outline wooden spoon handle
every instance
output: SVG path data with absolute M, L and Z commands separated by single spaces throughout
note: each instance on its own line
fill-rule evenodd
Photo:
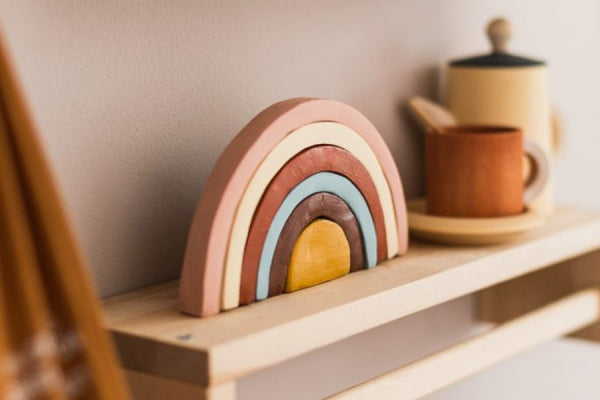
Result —
M 452 126 L 457 124 L 457 119 L 451 112 L 442 106 L 437 104 L 432 101 L 422 97 L 416 96 L 418 97 L 412 97 L 408 102 L 409 108 L 415 118 L 423 128 L 425 130 L 432 130 L 441 133 L 441 128 L 445 126 Z

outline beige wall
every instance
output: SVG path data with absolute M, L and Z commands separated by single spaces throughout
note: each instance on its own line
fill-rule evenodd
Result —
M 561 198 L 600 206 L 600 187 L 589 184 L 599 169 L 594 155 L 600 136 L 596 119 L 600 89 L 600 30 L 598 1 L 390 1 L 333 0 L 263 1 L 31 0 L 0 0 L 2 19 L 44 137 L 102 295 L 109 295 L 178 276 L 188 225 L 205 179 L 222 148 L 253 115 L 275 101 L 294 96 L 319 96 L 340 99 L 362 110 L 379 128 L 397 160 L 409 197 L 421 193 L 421 143 L 414 129 L 397 110 L 409 95 L 435 95 L 438 66 L 450 57 L 484 51 L 489 47 L 481 31 L 487 19 L 499 13 L 511 17 L 517 34 L 511 46 L 515 51 L 546 57 L 550 62 L 554 99 L 562 109 L 570 137 L 563 161 L 557 171 Z
M 409 196 L 421 195 L 421 138 L 399 108 L 411 94 L 436 95 L 439 66 L 449 58 L 488 50 L 482 27 L 490 17 L 500 14 L 511 17 L 517 34 L 510 47 L 517 52 L 546 58 L 550 61 L 553 98 L 562 111 L 569 139 L 556 169 L 558 198 L 567 201 L 600 208 L 598 152 L 600 133 L 598 126 L 600 82 L 600 3 L 596 0 L 477 1 L 473 0 L 306 0 L 298 1 L 186 0 L 0 0 L 1 23 L 7 34 L 38 121 L 100 291 L 104 296 L 178 277 L 189 222 L 206 177 L 222 148 L 253 115 L 275 101 L 296 96 L 329 97 L 345 101 L 363 111 L 377 126 L 395 155 Z M 452 320 L 461 321 L 469 301 L 459 301 L 423 319 L 410 347 L 422 342 L 421 352 L 452 336 L 439 327 Z M 344 371 L 350 371 L 358 361 L 344 352 Z M 386 332 L 388 338 L 400 336 L 397 325 Z M 366 337 L 346 346 L 360 348 Z

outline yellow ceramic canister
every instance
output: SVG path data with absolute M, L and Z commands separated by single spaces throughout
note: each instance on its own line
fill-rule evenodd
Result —
M 507 54 L 506 43 L 510 37 L 511 31 L 508 21 L 501 19 L 495 19 L 488 25 L 487 32 L 493 45 L 493 52 L 489 54 L 450 62 L 447 72 L 445 96 L 445 104 L 462 124 L 490 124 L 511 125 L 520 127 L 526 136 L 534 140 L 550 155 L 553 141 L 551 108 L 550 104 L 547 77 L 547 66 L 544 62 Z M 553 206 L 551 188 L 551 178 L 539 197 L 530 204 L 531 209 L 545 214 L 550 212 Z

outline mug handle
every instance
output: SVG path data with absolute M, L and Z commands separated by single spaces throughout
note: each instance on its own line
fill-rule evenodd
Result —
M 542 191 L 545 188 L 549 178 L 550 170 L 550 163 L 549 158 L 544 150 L 534 141 L 528 138 L 524 138 L 524 152 L 530 164 L 530 172 L 525 181 L 525 189 L 523 195 L 523 202 L 527 207 Z
M 565 133 L 563 129 L 562 119 L 559 113 L 555 107 L 551 114 L 551 121 L 552 143 L 552 155 L 556 157 L 562 149 L 565 139 Z

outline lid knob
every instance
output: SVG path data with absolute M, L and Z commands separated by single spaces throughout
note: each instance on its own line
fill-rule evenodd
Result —
M 487 34 L 492 44 L 493 48 L 493 53 L 507 53 L 507 44 L 512 34 L 512 28 L 510 23 L 507 19 L 503 18 L 495 18 L 488 24 L 487 29 Z

